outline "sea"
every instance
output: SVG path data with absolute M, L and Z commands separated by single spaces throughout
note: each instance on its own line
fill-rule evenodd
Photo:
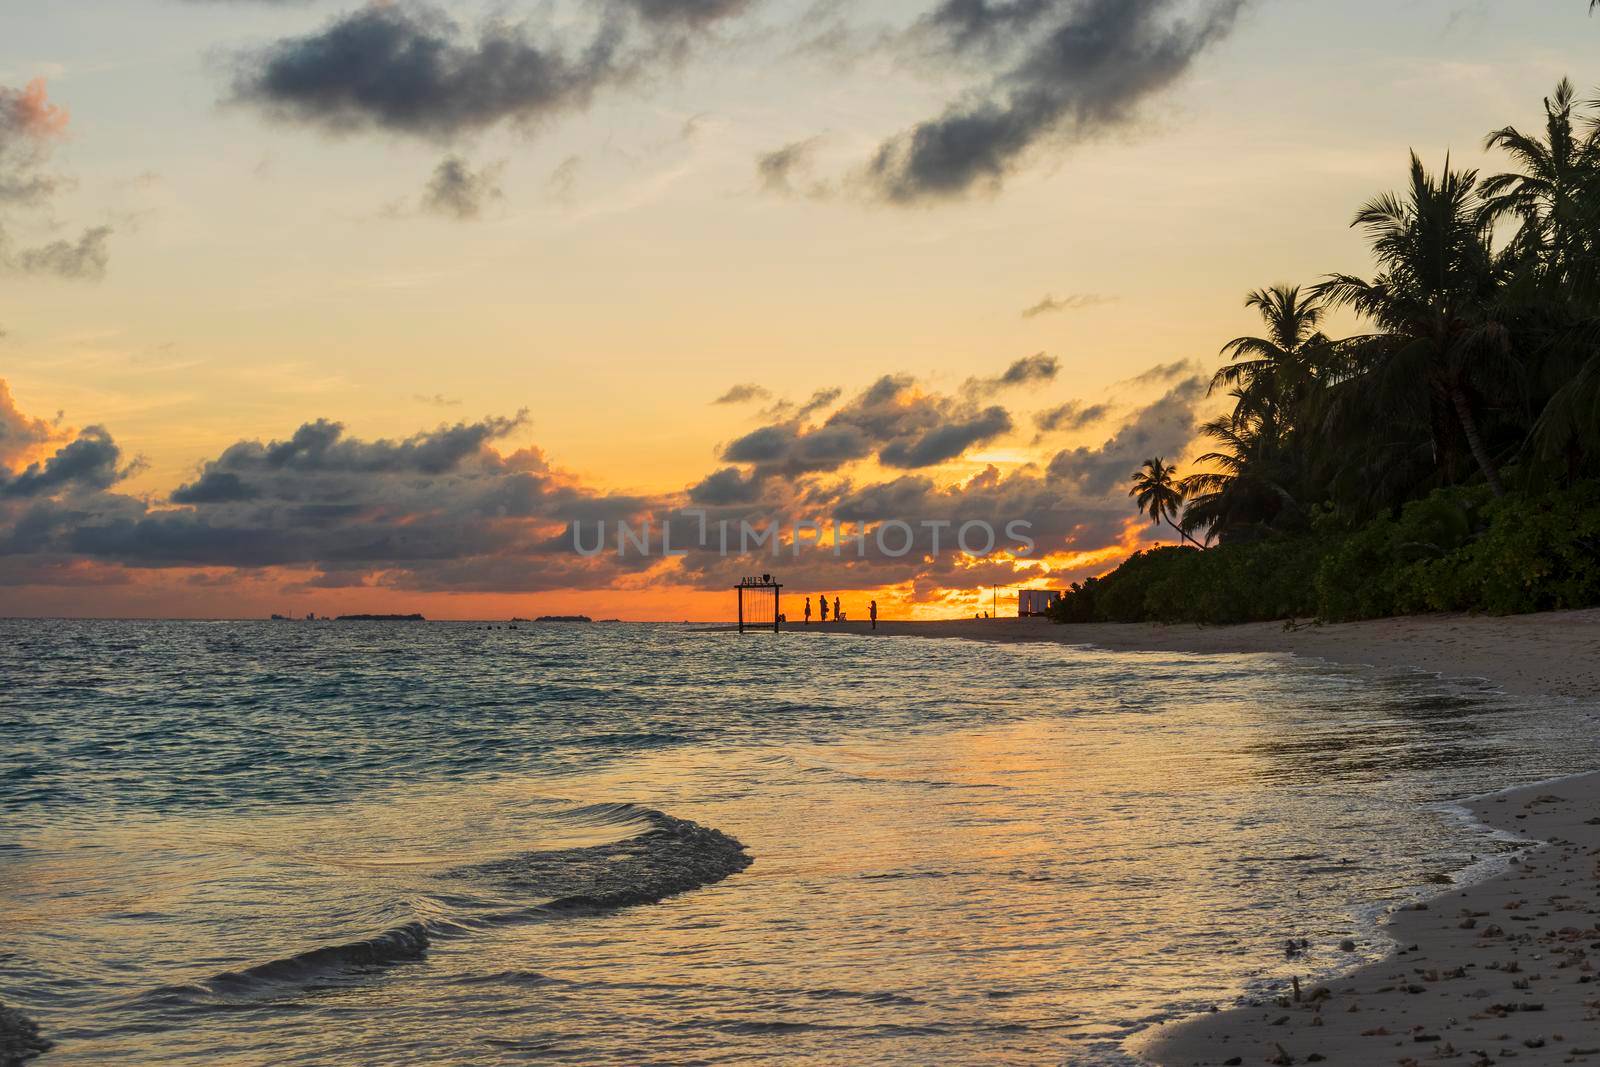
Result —
M 1149 1025 L 1353 967 L 1386 951 L 1377 922 L 1385 909 L 1486 869 L 1521 846 L 1471 823 L 1456 800 L 1600 765 L 1592 707 L 1508 698 L 1484 683 L 1254 655 L 1203 656 L 912 637 L 727 633 L 676 625 L 0 620 L 0 1001 L 34 1020 L 52 1045 L 36 1064 L 1106 1064 L 1129 1063 L 1123 1041 Z

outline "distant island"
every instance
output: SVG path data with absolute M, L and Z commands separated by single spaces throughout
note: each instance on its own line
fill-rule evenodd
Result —
M 341 615 L 337 617 L 335 621 L 426 621 L 425 616 L 419 613 L 411 614 L 357 614 Z
M 585 615 L 549 615 L 538 617 L 534 622 L 543 623 L 592 623 L 593 619 Z

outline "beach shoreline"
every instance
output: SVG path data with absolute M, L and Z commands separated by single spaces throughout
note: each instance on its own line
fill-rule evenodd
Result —
M 1396 945 L 1388 956 L 1321 985 L 1249 1001 L 1143 1031 L 1128 1041 L 1129 1052 L 1159 1067 L 1316 1063 L 1368 1065 L 1600 1063 L 1600 979 L 1589 956 L 1600 957 L 1600 772 L 1590 772 L 1460 801 L 1486 830 L 1507 832 L 1528 843 L 1501 874 L 1462 886 L 1442 871 L 1440 894 L 1394 911 L 1379 927 Z M 1296 655 L 1341 664 L 1424 671 L 1449 678 L 1482 680 L 1512 695 L 1560 700 L 1591 700 L 1600 687 L 1600 610 L 1501 618 L 1447 615 L 1330 625 L 1253 624 L 1230 627 L 1126 625 L 1056 625 L 1040 620 L 979 619 L 932 623 L 829 624 L 810 631 L 986 640 L 1006 643 L 1047 641 L 1133 652 Z
M 1482 679 L 1512 695 L 1585 700 L 1600 692 L 1600 608 L 1577 611 L 1501 617 L 1442 614 L 1324 625 L 1305 623 L 1288 626 L 1280 622 L 1211 627 L 1143 624 L 1056 624 L 1043 619 L 971 619 L 920 622 L 880 621 L 874 630 L 868 622 L 785 624 L 788 633 L 971 639 L 1001 643 L 1046 642 L 1097 647 L 1114 651 L 1207 654 L 1287 654 L 1351 665 L 1418 670 L 1456 678 Z
M 1127 1050 L 1145 1061 L 1165 1067 L 1263 1063 L 1394 1064 L 1564 1064 L 1600 1061 L 1600 991 L 1591 957 L 1600 959 L 1600 899 L 1596 893 L 1596 861 L 1600 848 L 1600 771 L 1494 793 L 1464 804 L 1482 826 L 1515 834 L 1528 844 L 1499 876 L 1449 889 L 1393 912 L 1379 928 L 1396 946 L 1386 957 L 1321 984 L 1206 1014 L 1158 1026 L 1132 1037 Z

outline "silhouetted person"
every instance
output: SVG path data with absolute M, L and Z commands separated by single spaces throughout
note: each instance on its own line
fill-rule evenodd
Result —
M 833 610 L 836 623 L 843 620 L 843 614 L 840 609 L 840 601 L 838 597 L 835 597 L 833 603 Z
M 812 607 L 811 598 L 807 597 L 805 601 L 804 612 L 804 624 L 809 625 L 812 615 Z
M 871 625 L 871 629 L 875 630 L 878 614 L 878 609 L 875 599 L 869 604 L 869 616 Z
M 829 609 L 827 596 L 823 595 L 819 599 L 820 622 L 825 624 L 828 620 L 828 613 Z

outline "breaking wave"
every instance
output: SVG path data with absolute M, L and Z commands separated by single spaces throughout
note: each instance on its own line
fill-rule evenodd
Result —
M 561 812 L 555 817 L 594 826 L 641 827 L 641 832 L 618 841 L 591 846 L 531 851 L 500 859 L 452 868 L 437 876 L 477 890 L 477 906 L 459 914 L 410 921 L 363 940 L 322 946 L 242 969 L 222 973 L 194 985 L 158 989 L 139 999 L 181 1003 L 256 996 L 285 986 L 300 987 L 371 972 L 421 959 L 435 940 L 470 936 L 474 930 L 517 922 L 537 922 L 655 903 L 720 881 L 748 867 L 753 861 L 742 842 L 720 831 L 632 804 L 599 804 Z M 452 887 L 452 897 L 460 898 L 459 887 Z

